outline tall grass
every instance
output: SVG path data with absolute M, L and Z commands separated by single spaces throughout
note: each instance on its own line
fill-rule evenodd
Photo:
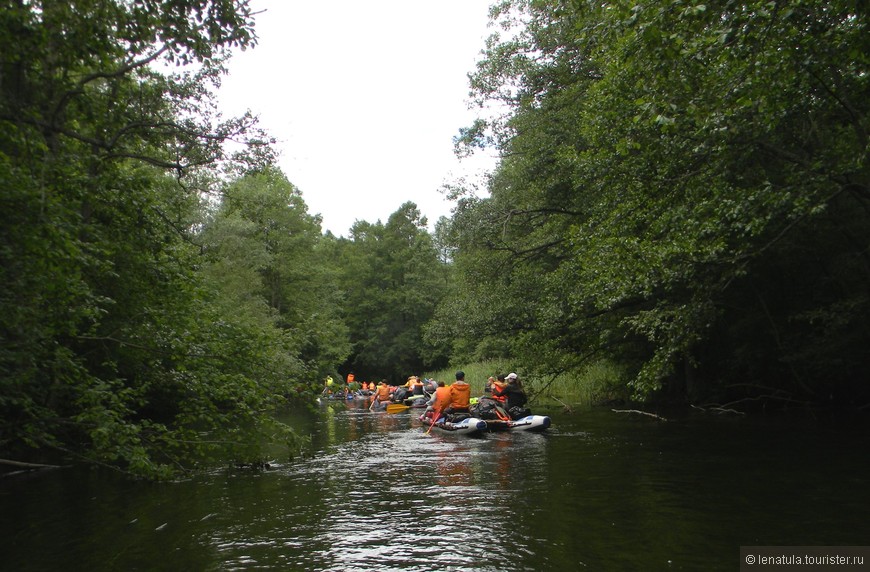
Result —
M 513 372 L 517 373 L 534 405 L 590 405 L 601 402 L 616 400 L 627 400 L 629 395 L 625 375 L 618 366 L 610 362 L 603 361 L 590 364 L 580 371 L 551 375 L 539 375 L 532 372 L 526 372 L 506 361 L 491 360 L 460 365 L 454 369 L 425 372 L 424 377 L 443 381 L 450 385 L 455 379 L 455 371 L 462 370 L 465 374 L 465 379 L 471 385 L 472 395 L 482 395 L 487 377 Z
M 474 363 L 461 365 L 453 369 L 425 373 L 423 378 L 431 378 L 442 381 L 449 385 L 455 380 L 455 372 L 462 370 L 465 374 L 465 379 L 471 387 L 471 392 L 473 396 L 482 394 L 488 377 L 500 374 L 507 374 L 514 370 L 506 369 L 510 366 L 506 362 L 492 361 L 485 361 Z

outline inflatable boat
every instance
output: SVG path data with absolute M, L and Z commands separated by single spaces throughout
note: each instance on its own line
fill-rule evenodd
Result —
M 486 421 L 486 428 L 490 431 L 545 431 L 551 424 L 551 420 L 549 416 L 535 415 L 530 415 L 514 420 L 504 420 L 498 419 Z
M 468 435 L 482 432 L 487 429 L 487 422 L 478 418 L 470 417 L 455 422 L 446 420 L 444 417 L 439 418 L 434 424 L 424 417 L 421 418 L 427 431 L 431 428 L 447 433 L 462 434 Z

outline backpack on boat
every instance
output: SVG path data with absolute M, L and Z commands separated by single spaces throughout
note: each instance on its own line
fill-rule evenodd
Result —
M 507 420 L 509 416 L 508 412 L 506 412 L 498 401 L 491 398 L 484 397 L 479 399 L 478 403 L 471 407 L 470 411 L 474 417 L 485 420 Z
M 531 410 L 523 406 L 512 406 L 508 411 L 509 416 L 510 414 L 511 419 L 516 420 L 521 419 L 530 415 L 531 415 Z
M 490 398 L 483 397 L 479 399 L 477 403 L 471 406 L 470 411 L 474 417 L 485 420 L 490 419 L 497 419 L 498 417 L 496 409 L 498 405 L 497 405 L 496 401 Z

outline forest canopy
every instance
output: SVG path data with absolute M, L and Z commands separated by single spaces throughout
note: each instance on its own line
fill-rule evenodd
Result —
M 846 402 L 868 398 L 868 244 L 868 105 L 870 38 L 866 6 L 852 1 L 748 2 L 705 3 L 676 1 L 590 3 L 551 0 L 504 1 L 492 9 L 498 25 L 471 80 L 476 100 L 508 111 L 462 130 L 459 148 L 495 144 L 503 157 L 487 198 L 466 197 L 453 222 L 462 230 L 456 260 L 460 294 L 442 308 L 446 321 L 469 315 L 473 337 L 510 335 L 509 348 L 543 371 L 571 370 L 596 357 L 615 360 L 627 369 L 634 395 L 647 398 L 664 390 L 691 398 L 726 401 L 759 398 Z

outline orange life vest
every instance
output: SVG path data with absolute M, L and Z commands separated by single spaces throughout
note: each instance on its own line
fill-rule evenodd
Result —
M 438 386 L 435 392 L 435 399 L 432 406 L 435 411 L 441 412 L 451 403 L 451 388 L 446 386 L 442 387 Z
M 506 402 L 506 396 L 502 393 L 508 388 L 507 384 L 502 385 L 499 381 L 492 384 L 492 392 L 491 394 L 493 399 L 502 403 Z
M 378 386 L 377 390 L 377 394 L 378 400 L 383 401 L 390 401 L 390 386 L 385 383 Z
M 455 408 L 463 408 L 467 409 L 469 407 L 470 393 L 470 385 L 463 381 L 456 381 L 450 387 L 450 401 L 449 406 Z

